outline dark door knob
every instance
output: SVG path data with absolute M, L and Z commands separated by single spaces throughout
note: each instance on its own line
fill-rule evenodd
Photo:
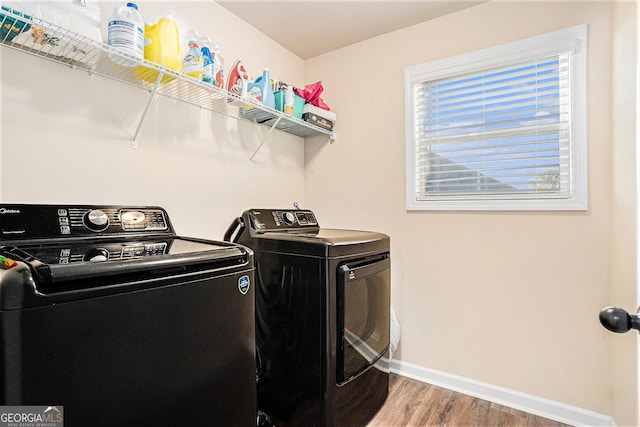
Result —
M 610 306 L 604 308 L 600 311 L 599 318 L 602 325 L 607 329 L 613 332 L 620 333 L 624 333 L 632 329 L 640 330 L 640 316 L 636 314 L 631 315 L 625 310 L 621 308 Z

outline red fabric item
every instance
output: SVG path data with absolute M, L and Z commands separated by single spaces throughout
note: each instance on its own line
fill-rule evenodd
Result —
M 323 92 L 322 82 L 318 80 L 318 82 L 306 85 L 304 89 L 294 88 L 297 95 L 305 99 L 306 102 L 326 110 L 330 110 L 329 106 L 323 102 L 319 95 Z

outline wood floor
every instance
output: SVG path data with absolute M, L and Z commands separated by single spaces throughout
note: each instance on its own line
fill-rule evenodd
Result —
M 536 416 L 507 407 L 397 375 L 391 373 L 389 395 L 385 404 L 366 427 L 443 426 L 510 426 L 560 427 L 567 425 Z

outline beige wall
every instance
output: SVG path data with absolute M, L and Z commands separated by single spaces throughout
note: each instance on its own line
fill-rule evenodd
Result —
M 638 72 L 637 63 L 631 58 L 638 58 L 638 5 L 634 2 L 615 2 L 612 11 L 612 45 L 611 54 L 612 76 L 611 82 L 612 104 L 611 119 L 612 171 L 612 190 L 611 194 L 612 224 L 611 272 L 609 300 L 610 304 L 621 306 L 633 312 L 638 301 L 638 293 L 635 285 L 637 278 L 637 241 L 631 237 L 637 234 L 637 199 L 629 196 L 637 193 L 636 164 L 636 145 L 638 88 L 637 84 Z M 614 336 L 611 341 L 613 414 L 627 413 L 630 421 L 634 410 L 638 411 L 638 383 L 629 380 L 638 377 L 638 333 L 621 336 Z
M 220 239 L 232 219 L 248 207 L 291 206 L 294 201 L 304 202 L 304 145 L 302 138 L 275 132 L 251 163 L 249 157 L 268 129 L 232 119 L 172 100 L 160 98 L 153 102 L 138 139 L 138 149 L 131 150 L 131 140 L 149 96 L 145 91 L 9 50 L 3 47 L 0 51 L 1 68 L 1 150 L 0 193 L 2 202 L 128 204 L 157 204 L 167 209 L 179 233 Z M 262 73 L 262 68 L 269 67 L 273 76 L 302 86 L 305 62 L 214 2 L 178 2 L 138 1 L 139 8 L 146 21 L 153 22 L 160 18 L 162 9 L 173 8 L 181 28 L 194 28 L 218 41 L 229 67 L 238 58 L 243 60 L 251 76 L 256 77 Z M 100 2 L 104 38 L 106 42 L 106 22 L 117 2 Z
M 624 263 L 628 275 L 618 286 L 635 289 L 634 254 L 634 240 L 633 213 L 624 205 L 612 216 L 612 186 L 616 183 L 633 190 L 635 165 L 625 165 L 618 179 L 612 180 L 611 85 L 612 10 L 608 2 L 553 2 L 495 1 L 356 44 L 306 61 L 306 81 L 322 80 L 326 88 L 325 101 L 337 112 L 339 140 L 331 145 L 307 144 L 305 154 L 305 195 L 307 206 L 317 211 L 323 226 L 350 227 L 379 230 L 392 236 L 392 302 L 401 323 L 400 360 L 615 416 L 619 424 L 637 424 L 637 386 L 633 377 L 621 378 L 637 354 L 633 351 L 613 377 L 611 341 L 623 338 L 606 332 L 599 324 L 597 314 L 601 307 L 614 303 L 633 307 L 634 300 L 611 299 L 612 268 Z M 403 68 L 584 23 L 588 24 L 588 72 L 589 208 L 587 212 L 407 212 L 405 208 L 405 152 Z M 624 217 L 632 227 L 612 240 L 612 220 Z M 634 152 L 632 139 L 622 141 L 616 134 L 617 152 Z M 623 405 L 613 405 L 621 388 L 634 391 Z M 634 52 L 616 59 L 623 65 L 635 67 Z M 627 205 L 635 205 L 634 191 L 624 194 Z

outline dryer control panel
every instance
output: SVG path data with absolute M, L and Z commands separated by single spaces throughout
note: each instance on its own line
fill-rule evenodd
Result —
M 311 210 L 280 210 L 258 209 L 251 209 L 249 213 L 253 228 L 259 231 L 282 231 L 283 229 L 308 230 L 318 230 L 319 226 L 315 216 Z

